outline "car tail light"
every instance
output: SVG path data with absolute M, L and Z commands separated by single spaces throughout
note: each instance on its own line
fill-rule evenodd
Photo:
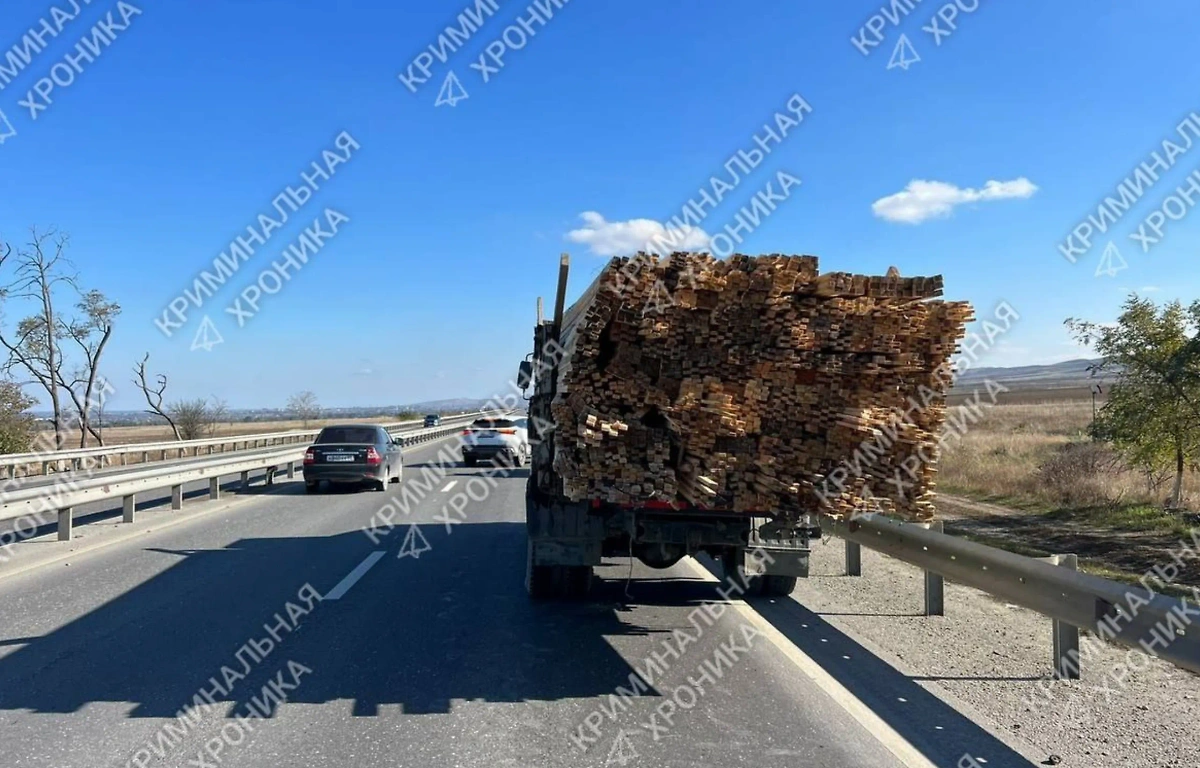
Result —
M 466 436 L 470 434 L 471 434 L 472 430 L 468 429 L 464 429 L 461 434 L 462 436 Z
M 374 446 L 370 446 L 367 450 L 366 457 L 366 462 L 369 464 L 377 464 L 381 463 L 382 459 L 380 455 L 376 450 Z
M 311 464 L 315 463 L 315 455 L 313 449 L 308 449 L 305 454 L 303 462 L 305 464 Z
M 504 434 L 509 435 L 516 434 L 516 429 L 500 429 L 496 431 L 500 434 Z

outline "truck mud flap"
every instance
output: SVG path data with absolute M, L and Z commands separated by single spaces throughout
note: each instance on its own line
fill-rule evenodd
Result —
M 746 556 L 746 563 L 747 570 L 755 575 L 782 576 L 805 578 L 809 577 L 809 549 L 792 547 L 776 547 L 760 545 L 756 549 L 768 556 L 761 557 Z
M 574 541 L 547 539 L 531 539 L 533 565 L 542 566 L 594 566 L 601 564 L 601 543 L 597 541 Z

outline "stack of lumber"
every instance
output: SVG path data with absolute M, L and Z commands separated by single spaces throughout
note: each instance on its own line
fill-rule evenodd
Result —
M 556 423 L 554 464 L 567 499 L 633 503 L 657 501 L 747 512 L 851 514 L 869 498 L 872 507 L 912 519 L 931 518 L 938 435 L 944 419 L 945 368 L 972 317 L 969 304 L 931 300 L 942 294 L 942 277 L 875 277 L 842 273 L 820 274 L 813 256 L 734 256 L 722 261 L 705 254 L 675 253 L 667 259 L 640 254 L 631 259 L 614 259 L 564 315 L 560 339 L 563 349 L 552 412 Z M 845 479 L 831 484 L 830 476 L 841 465 Z

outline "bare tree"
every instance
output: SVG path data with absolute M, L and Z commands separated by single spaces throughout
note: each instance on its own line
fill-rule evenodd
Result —
M 64 331 L 54 311 L 53 290 L 60 282 L 76 287 L 75 276 L 61 272 L 66 263 L 64 253 L 69 237 L 51 230 L 41 233 L 34 229 L 26 248 L 17 252 L 16 281 L 4 290 L 4 297 L 33 300 L 40 308 L 38 314 L 22 319 L 17 325 L 15 338 L 0 333 L 0 342 L 11 354 L 4 367 L 7 373 L 16 368 L 23 368 L 49 395 L 53 412 L 56 449 L 62 449 L 64 442 L 63 410 L 60 395 L 62 361 L 58 345 Z M 53 255 L 48 255 L 48 245 L 53 247 Z
M 182 439 L 179 428 L 170 414 L 163 406 L 163 397 L 167 384 L 167 377 L 163 374 L 157 374 L 156 383 L 153 387 L 147 381 L 146 365 L 150 353 L 146 353 L 142 360 L 134 366 L 135 377 L 134 382 L 141 390 L 146 398 L 149 407 L 146 412 L 160 416 L 166 421 L 173 431 L 176 440 Z
M 102 437 L 91 425 L 91 412 L 97 401 L 96 385 L 100 358 L 113 331 L 113 321 L 122 309 L 114 302 L 109 302 L 100 291 L 92 290 L 83 294 L 77 306 L 83 316 L 66 324 L 66 335 L 77 343 L 84 357 L 84 364 L 76 370 L 71 382 L 65 386 L 79 415 L 80 447 L 86 447 L 89 432 L 103 445 Z M 103 382 L 102 388 L 107 388 L 107 382 Z
M 208 436 L 212 433 L 215 423 L 212 412 L 207 401 L 203 397 L 189 400 L 177 401 L 168 406 L 167 411 L 171 415 L 181 437 L 186 440 L 198 439 Z
M 308 391 L 303 391 L 291 396 L 288 400 L 285 407 L 287 411 L 300 420 L 306 428 L 312 420 L 319 418 L 320 414 L 320 408 L 315 393 Z
M 229 422 L 231 417 L 230 410 L 226 401 L 220 398 L 213 397 L 209 406 L 211 426 L 209 437 L 215 437 L 220 424 Z
M 0 343 L 9 351 L 9 358 L 3 367 L 5 373 L 20 369 L 32 378 L 27 383 L 35 383 L 48 394 L 53 413 L 56 449 L 63 448 L 68 422 L 75 421 L 80 431 L 80 447 L 86 447 L 88 434 L 102 438 L 91 426 L 91 414 L 97 403 L 97 386 L 108 387 L 99 376 L 100 358 L 112 333 L 114 319 L 120 314 L 120 307 L 95 290 L 80 293 L 74 268 L 64 255 L 69 241 L 68 235 L 51 230 L 40 232 L 35 228 L 26 247 L 16 252 L 16 280 L 2 290 L 5 299 L 27 299 L 37 307 L 36 312 L 18 321 L 14 337 L 0 333 Z M 64 284 L 81 296 L 75 307 L 81 316 L 64 318 L 55 308 L 56 288 Z M 83 361 L 71 367 L 70 381 L 62 374 L 70 356 L 60 343 L 69 338 L 75 341 L 83 355 Z M 78 416 L 78 420 L 68 419 L 62 395 L 64 389 Z M 8 246 L 0 263 L 13 252 Z

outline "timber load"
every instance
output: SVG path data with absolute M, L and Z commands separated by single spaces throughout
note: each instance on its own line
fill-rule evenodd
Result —
M 968 303 L 942 301 L 942 277 L 868 276 L 837 272 L 819 275 L 817 257 L 772 255 L 718 260 L 707 254 L 677 253 L 665 258 L 645 254 L 612 260 L 563 317 L 554 401 L 554 467 L 566 499 L 632 504 L 655 502 L 712 509 L 794 515 L 820 512 L 842 517 L 867 507 L 918 521 L 932 518 L 938 435 L 944 421 L 949 362 L 973 314 Z

